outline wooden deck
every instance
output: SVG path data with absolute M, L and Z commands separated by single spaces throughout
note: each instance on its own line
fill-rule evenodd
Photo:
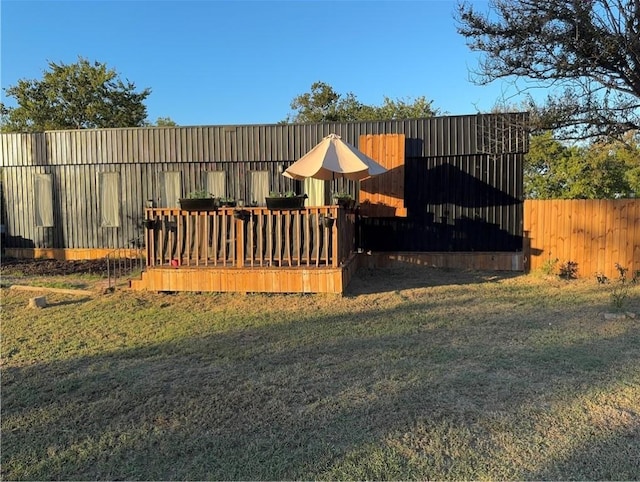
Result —
M 259 292 L 282 293 L 343 293 L 357 269 L 358 265 L 358 258 L 354 252 L 343 265 L 337 268 L 327 267 L 279 267 L 273 268 L 251 267 L 238 268 L 234 267 L 181 267 L 177 268 L 165 267 L 158 267 L 147 269 L 139 280 L 132 280 L 130 285 L 133 290 L 166 291 L 219 292 L 238 292 L 242 293 Z
M 223 208 L 212 211 L 187 211 L 176 209 L 147 209 L 145 213 L 147 268 L 141 279 L 131 281 L 131 289 L 159 291 L 205 291 L 327 293 L 342 293 L 357 269 L 357 259 L 355 255 L 355 215 L 338 206 L 322 206 L 293 210 L 270 210 L 264 207 L 244 208 Z

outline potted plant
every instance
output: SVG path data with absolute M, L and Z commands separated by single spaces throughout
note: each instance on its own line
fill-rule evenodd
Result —
M 271 192 L 270 195 L 265 198 L 268 209 L 300 209 L 304 208 L 304 202 L 308 197 L 306 194 L 298 195 L 291 191 L 283 193 Z
M 236 203 L 237 204 L 235 199 L 230 197 L 222 197 L 218 199 L 219 206 L 224 207 L 236 207 Z
M 353 209 L 355 206 L 355 200 L 351 194 L 347 193 L 336 193 L 333 197 L 336 204 L 346 209 Z
M 213 210 L 218 207 L 216 198 L 205 190 L 197 190 L 188 194 L 187 198 L 180 198 L 179 200 L 181 209 L 191 211 L 204 211 Z

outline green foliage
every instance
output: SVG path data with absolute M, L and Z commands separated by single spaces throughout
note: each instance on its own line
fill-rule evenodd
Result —
M 540 271 L 545 275 L 549 276 L 555 274 L 555 272 L 556 266 L 558 262 L 558 258 L 548 258 L 548 259 L 544 261 L 544 262 L 540 268 Z
M 187 196 L 188 199 L 198 199 L 213 198 L 214 196 L 213 194 L 208 192 L 209 191 L 202 189 L 204 190 L 198 190 L 190 192 Z
M 335 193 L 333 196 L 334 199 L 353 200 L 353 196 L 349 193 L 345 192 L 338 192 L 340 193 Z
M 612 307 L 617 311 L 623 311 L 627 307 L 631 289 L 631 285 L 637 283 L 639 278 L 638 277 L 639 272 L 636 272 L 632 279 L 628 280 L 627 276 L 628 268 L 624 267 L 617 263 L 615 265 L 618 275 L 618 280 L 613 286 L 610 295 Z
M 19 80 L 17 84 L 6 89 L 7 96 L 15 98 L 18 104 L 15 108 L 0 106 L 0 113 L 3 131 L 20 132 L 36 132 L 59 129 L 81 129 L 144 126 L 147 113 L 143 102 L 151 92 L 148 88 L 136 93 L 134 83 L 121 81 L 115 70 L 108 68 L 105 63 L 93 62 L 80 57 L 77 63 L 69 64 L 49 62 L 49 70 L 45 71 L 42 80 Z
M 298 195 L 293 191 L 280 192 L 276 191 L 271 191 L 269 195 L 269 197 L 287 197 L 289 198 L 299 196 L 304 196 L 306 199 L 307 195 L 306 194 L 300 195 Z
M 612 308 L 617 311 L 624 311 L 628 304 L 631 290 L 631 286 L 639 282 L 640 280 L 640 270 L 635 272 L 630 281 L 627 277 L 628 268 L 622 266 L 617 262 L 615 266 L 618 273 L 618 280 L 612 285 L 610 295 L 610 300 Z M 596 273 L 596 279 L 598 284 L 605 285 L 610 283 L 610 281 L 603 273 Z
M 517 85 L 524 92 L 540 88 L 548 89 L 549 95 L 543 105 L 538 106 L 529 97 L 535 127 L 545 129 L 562 129 L 565 138 L 588 138 L 599 135 L 617 137 L 630 130 L 640 129 L 640 53 L 638 22 L 640 15 L 640 2 L 627 0 L 492 0 L 489 4 L 490 12 L 481 11 L 481 3 L 459 0 L 458 9 L 459 33 L 465 37 L 470 48 L 483 54 L 473 80 L 482 86 L 495 80 L 509 78 L 527 81 Z
M 316 82 L 312 84 L 310 92 L 299 95 L 291 102 L 291 108 L 295 111 L 287 118 L 286 122 L 312 123 L 399 119 L 418 118 L 430 117 L 438 114 L 439 110 L 432 107 L 432 103 L 423 96 L 413 99 L 399 99 L 395 100 L 385 97 L 381 106 L 372 106 L 361 103 L 352 92 L 344 95 L 338 94 L 330 85 L 323 82 Z
M 221 197 L 219 198 L 218 199 L 218 204 L 221 206 L 231 207 L 235 207 L 237 203 L 236 199 L 232 197 Z
M 169 117 L 168 116 L 166 117 L 158 117 L 154 125 L 158 127 L 175 127 L 179 125 Z
M 524 189 L 526 198 L 551 199 L 603 199 L 640 196 L 640 144 L 637 137 L 629 132 L 621 141 L 600 139 L 581 146 L 568 146 L 557 140 L 548 131 L 531 137 L 529 152 L 525 155 L 524 172 Z

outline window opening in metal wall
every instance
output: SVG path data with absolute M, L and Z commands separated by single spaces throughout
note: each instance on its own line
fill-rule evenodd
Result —
M 37 227 L 54 227 L 53 204 L 53 174 L 36 173 L 34 177 L 35 223 Z
M 308 197 L 307 206 L 323 206 L 327 204 L 325 196 L 325 187 L 327 183 L 326 181 L 312 178 L 306 178 L 304 181 L 304 193 L 306 193 Z
M 115 172 L 104 172 L 99 174 L 100 204 L 100 218 L 102 227 L 120 227 L 120 184 L 119 173 Z
M 224 171 L 210 171 L 206 173 L 206 188 L 207 192 L 211 194 L 217 198 L 224 197 L 228 197 L 228 194 L 226 193 L 225 180 L 225 175 Z
M 250 200 L 247 202 L 255 203 L 259 206 L 263 206 L 266 205 L 266 198 L 269 194 L 269 171 L 249 171 L 250 189 Z
M 161 173 L 160 206 L 167 208 L 175 208 L 179 207 L 179 200 L 182 196 L 181 173 L 176 171 L 167 171 Z

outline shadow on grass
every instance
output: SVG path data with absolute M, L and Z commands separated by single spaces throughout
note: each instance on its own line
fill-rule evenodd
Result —
M 418 303 L 358 314 L 347 320 L 337 317 L 316 317 L 305 320 L 187 338 L 66 361 L 3 369 L 3 479 L 264 480 L 378 478 L 487 478 L 492 474 L 464 461 L 464 455 L 487 464 L 500 453 L 482 450 L 470 443 L 458 460 L 453 454 L 443 461 L 417 455 L 413 460 L 384 446 L 387 439 L 411 433 L 417 425 L 461 427 L 473 432 L 472 442 L 489 437 L 497 417 L 509 429 L 520 430 L 523 437 L 532 437 L 532 428 L 521 421 L 523 407 L 557 398 L 569 400 L 591 389 L 607 390 L 618 383 L 624 383 L 638 364 L 639 334 L 630 327 L 612 337 L 585 342 L 567 341 L 542 323 L 532 323 L 517 341 L 512 341 L 525 326 L 497 319 L 502 336 L 481 336 L 482 330 L 496 330 L 495 324 L 473 320 L 454 326 L 412 318 L 432 305 Z M 399 465 L 374 471 L 370 466 L 346 473 L 339 468 L 348 455 L 371 445 L 383 447 L 382 463 L 400 459 Z M 569 459 L 558 460 L 536 474 L 541 478 L 574 478 L 574 465 L 587 453 L 609 442 L 596 439 Z M 614 434 L 615 449 L 638 450 L 638 440 Z M 633 468 L 629 463 L 609 467 L 612 480 Z M 522 478 L 527 476 L 516 463 L 500 478 Z M 389 320 L 410 320 L 390 331 L 383 331 Z M 578 478 L 592 479 L 600 472 L 584 472 Z M 532 346 L 532 341 L 544 336 L 548 342 Z
M 83 298 L 79 298 L 71 300 L 66 300 L 54 302 L 47 302 L 47 306 L 44 308 L 51 307 L 56 307 L 69 305 L 73 305 L 82 304 L 87 302 L 91 300 L 91 298 L 89 297 L 81 297 Z
M 578 445 L 568 456 L 550 461 L 547 466 L 531 476 L 529 480 L 637 480 L 640 476 L 640 458 L 638 450 L 638 439 L 640 439 L 640 426 L 636 423 L 634 428 L 625 430 L 620 433 L 614 433 L 602 440 L 595 440 L 591 443 Z
M 349 297 L 361 295 L 429 287 L 452 285 L 465 285 L 499 281 L 524 276 L 522 272 L 494 272 L 437 268 L 425 266 L 399 265 L 400 266 L 373 269 L 367 268 L 360 268 L 346 289 L 345 296 Z M 380 284 L 381 279 L 385 281 L 384 285 Z

